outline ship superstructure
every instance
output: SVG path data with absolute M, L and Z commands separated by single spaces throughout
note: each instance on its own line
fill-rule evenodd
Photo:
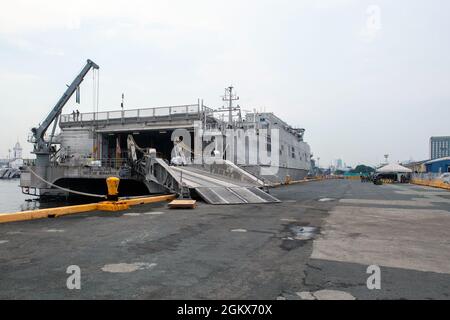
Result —
M 260 190 L 271 183 L 284 181 L 287 176 L 296 179 L 304 178 L 310 168 L 310 148 L 303 140 L 304 130 L 293 128 L 271 113 L 250 112 L 243 115 L 240 107 L 232 104 L 236 97 L 232 92 L 232 87 L 227 88 L 228 92 L 224 97 L 227 105 L 221 108 L 206 107 L 200 98 L 196 103 L 183 105 L 83 113 L 63 113 L 62 108 L 80 84 L 88 69 L 98 66 L 89 60 L 82 75 L 78 76 L 44 122 L 45 130 L 40 127 L 33 130 L 33 141 L 37 158 L 35 164 L 22 173 L 21 186 L 24 193 L 45 197 L 66 197 L 72 194 L 70 190 L 91 194 L 105 194 L 105 179 L 110 176 L 121 176 L 120 196 L 132 196 L 155 193 L 174 192 L 179 194 L 195 192 L 211 203 L 271 202 L 276 200 Z M 45 132 L 54 121 L 51 137 L 45 139 Z M 55 125 L 59 123 L 60 133 L 55 135 Z

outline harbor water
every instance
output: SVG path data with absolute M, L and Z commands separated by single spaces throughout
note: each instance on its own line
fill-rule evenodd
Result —
M 0 213 L 21 211 L 28 210 L 27 207 L 34 205 L 32 202 L 26 201 L 28 199 L 32 199 L 32 197 L 23 194 L 18 186 L 19 184 L 19 179 L 3 180 L 3 178 L 0 182 Z
M 31 196 L 22 194 L 21 190 L 18 185 L 20 181 L 17 179 L 6 180 L 0 179 L 0 213 L 19 212 L 17 211 L 33 210 L 38 209 L 42 207 L 50 207 L 47 203 L 45 205 L 41 205 L 37 199 Z

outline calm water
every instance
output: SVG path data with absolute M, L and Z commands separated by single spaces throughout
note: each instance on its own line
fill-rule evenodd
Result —
M 18 187 L 19 183 L 19 179 L 12 179 L 10 180 L 0 180 L 0 213 L 21 211 L 24 210 L 28 210 L 28 205 L 31 210 L 31 207 L 37 204 L 32 202 L 27 202 L 26 199 L 31 199 L 33 198 L 22 194 L 20 188 Z
M 0 180 L 0 213 L 13 212 L 28 210 L 32 210 L 47 207 L 56 206 L 56 204 L 49 203 L 41 204 L 35 199 L 37 198 L 31 196 L 22 194 L 21 189 L 18 187 L 20 179 L 13 179 L 11 180 Z
M 48 201 L 40 203 L 36 197 L 22 194 L 21 190 L 19 186 L 20 179 L 4 180 L 0 179 L 0 213 L 6 213 L 22 211 L 29 210 L 34 210 L 42 208 L 50 208 L 64 206 L 69 205 L 89 203 L 95 202 L 95 200 L 89 199 L 80 200 L 68 202 L 58 201 L 54 201 L 50 202 Z

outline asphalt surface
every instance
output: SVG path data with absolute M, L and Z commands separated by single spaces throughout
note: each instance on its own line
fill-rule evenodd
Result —
M 165 203 L 141 206 L 120 213 L 100 212 L 73 215 L 60 218 L 0 224 L 0 299 L 331 299 L 340 298 L 373 299 L 450 299 L 450 192 L 410 185 L 388 185 L 378 186 L 357 181 L 329 180 L 281 187 L 271 190 L 271 194 L 284 202 L 276 204 L 217 206 L 200 203 L 195 210 L 170 210 Z M 381 289 L 368 290 L 366 283 L 368 277 L 367 266 L 377 264 L 381 271 Z M 68 276 L 67 267 L 77 265 L 81 271 L 81 289 L 68 290 L 66 283 Z

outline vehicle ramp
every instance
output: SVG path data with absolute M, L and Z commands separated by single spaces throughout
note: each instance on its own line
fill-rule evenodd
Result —
M 271 203 L 280 202 L 279 200 L 267 193 L 255 187 L 198 187 L 194 189 L 207 203 L 214 204 L 244 204 Z
M 192 166 L 170 166 L 171 172 L 176 175 L 176 179 L 195 191 L 202 198 L 208 203 L 213 204 L 242 204 L 269 203 L 280 202 L 278 199 L 260 189 L 258 189 L 264 186 L 260 180 L 256 179 L 248 179 L 248 173 L 245 171 L 246 179 L 242 179 L 232 178 L 231 176 L 236 177 L 236 172 L 240 168 L 232 167 L 233 175 L 229 176 L 222 175 L 212 172 L 215 170 L 206 170 L 203 168 Z

